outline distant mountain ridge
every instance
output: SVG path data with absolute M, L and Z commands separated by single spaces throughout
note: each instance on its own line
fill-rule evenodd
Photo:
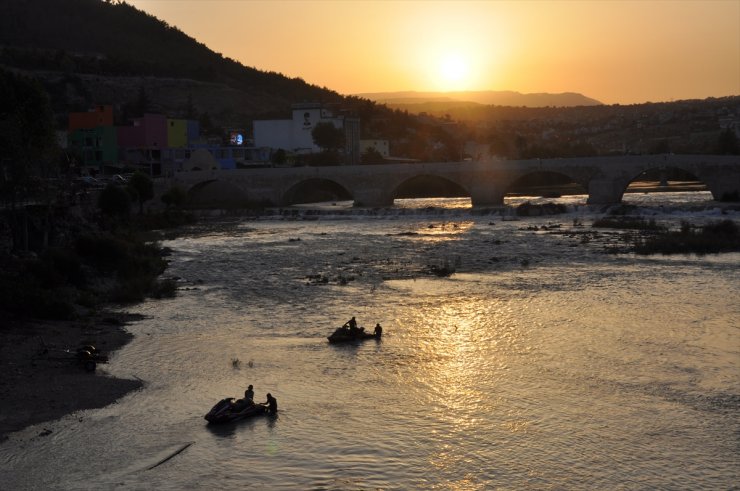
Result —
M 397 92 L 385 92 L 353 94 L 359 97 L 364 98 L 393 107 L 405 106 L 413 104 L 442 103 L 472 103 L 488 105 L 519 107 L 567 107 L 603 105 L 601 102 L 578 93 L 569 92 L 556 94 L 544 93 L 523 93 L 512 91 L 468 91 L 446 92 L 430 92 L 401 91 Z

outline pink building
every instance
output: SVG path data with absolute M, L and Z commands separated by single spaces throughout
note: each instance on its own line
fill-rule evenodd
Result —
M 146 114 L 141 118 L 135 119 L 132 126 L 118 127 L 118 143 L 119 147 L 130 148 L 145 148 L 151 150 L 160 150 L 168 148 L 167 119 L 165 116 L 158 114 Z

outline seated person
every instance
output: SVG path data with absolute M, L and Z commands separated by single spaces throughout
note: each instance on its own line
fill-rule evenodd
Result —
M 344 327 L 342 328 L 347 328 L 350 332 L 354 333 L 356 331 L 357 327 L 357 323 L 355 318 L 354 316 L 342 326 Z
M 253 386 L 250 384 L 245 392 L 245 396 L 244 399 L 250 402 L 250 405 L 253 404 L 254 394 Z

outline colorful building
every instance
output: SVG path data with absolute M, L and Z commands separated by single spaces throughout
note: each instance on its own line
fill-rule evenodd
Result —
M 193 152 L 199 149 L 207 150 L 221 169 L 230 169 L 264 165 L 269 159 L 270 151 L 267 147 L 259 149 L 245 145 L 224 145 L 220 138 L 202 138 L 198 121 L 173 118 L 158 114 L 146 114 L 142 117 L 134 119 L 129 126 L 113 126 L 113 107 L 101 105 L 85 113 L 70 113 L 67 137 L 69 150 L 76 155 L 86 174 L 120 173 L 123 168 L 141 170 L 153 176 L 168 175 L 183 168 Z M 249 140 L 242 139 L 243 143 L 253 143 Z
M 188 144 L 188 120 L 182 119 L 168 119 L 166 120 L 167 128 L 167 146 L 170 148 L 185 148 Z
M 86 129 L 78 129 L 71 131 L 68 135 L 68 148 L 78 155 L 79 162 L 88 174 L 96 174 L 105 172 L 104 167 L 116 165 L 118 161 L 118 149 L 116 128 L 112 126 L 102 126 Z
M 108 105 L 99 105 L 89 111 L 70 113 L 68 117 L 68 127 L 67 132 L 68 148 L 77 155 L 78 161 L 84 173 L 95 174 L 104 172 L 104 166 L 116 163 L 117 159 L 117 137 L 113 121 L 113 107 Z
M 113 126 L 113 108 L 109 105 L 99 105 L 89 111 L 85 112 L 80 112 L 70 113 L 68 117 L 69 121 L 68 126 L 68 132 L 72 132 L 79 129 L 91 129 L 99 127 Z
M 134 119 L 131 126 L 117 127 L 119 154 L 119 162 L 123 165 L 133 167 L 140 167 L 151 175 L 161 175 L 163 168 L 163 158 L 168 149 L 168 135 L 167 118 L 159 114 L 146 114 L 142 117 Z

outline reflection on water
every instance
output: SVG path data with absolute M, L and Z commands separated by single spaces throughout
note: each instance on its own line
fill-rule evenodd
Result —
M 48 439 L 37 437 L 38 427 L 17 434 L 0 446 L 0 481 L 19 489 L 169 489 L 268 486 L 279 489 L 730 489 L 739 480 L 737 437 L 740 394 L 738 330 L 740 283 L 735 272 L 740 255 L 668 258 L 606 255 L 593 245 L 526 230 L 554 220 L 568 226 L 574 216 L 532 218 L 522 222 L 473 217 L 399 216 L 389 219 L 254 220 L 167 242 L 174 252 L 168 274 L 180 277 L 179 297 L 137 306 L 147 319 L 131 327 L 137 339 L 113 357 L 107 369 L 117 376 L 141 377 L 145 388 L 102 410 L 85 412 L 46 425 L 54 430 Z M 262 417 L 222 427 L 208 427 L 202 417 L 219 398 L 240 396 L 247 384 L 254 384 L 259 402 L 269 390 L 279 401 L 280 413 L 277 419 Z M 384 325 L 384 339 L 345 346 L 329 346 L 325 337 L 353 314 L 363 326 Z M 447 278 L 430 275 L 426 265 L 453 258 L 456 272 Z M 146 469 L 191 441 L 191 447 L 154 469 Z M 315 273 L 327 277 L 325 284 L 306 280 Z M 579 210 L 579 219 L 593 218 Z
M 474 223 L 471 221 L 435 221 L 430 223 L 418 223 L 410 224 L 409 230 L 401 232 L 398 235 L 402 237 L 408 237 L 410 241 L 415 242 L 421 241 L 435 243 L 448 240 L 459 240 L 464 238 L 465 233 L 473 227 Z
M 431 209 L 435 208 L 454 209 L 464 209 L 469 208 L 472 206 L 470 198 L 467 197 L 463 198 L 427 198 L 405 199 L 398 199 L 394 200 L 394 207 L 401 209 Z

